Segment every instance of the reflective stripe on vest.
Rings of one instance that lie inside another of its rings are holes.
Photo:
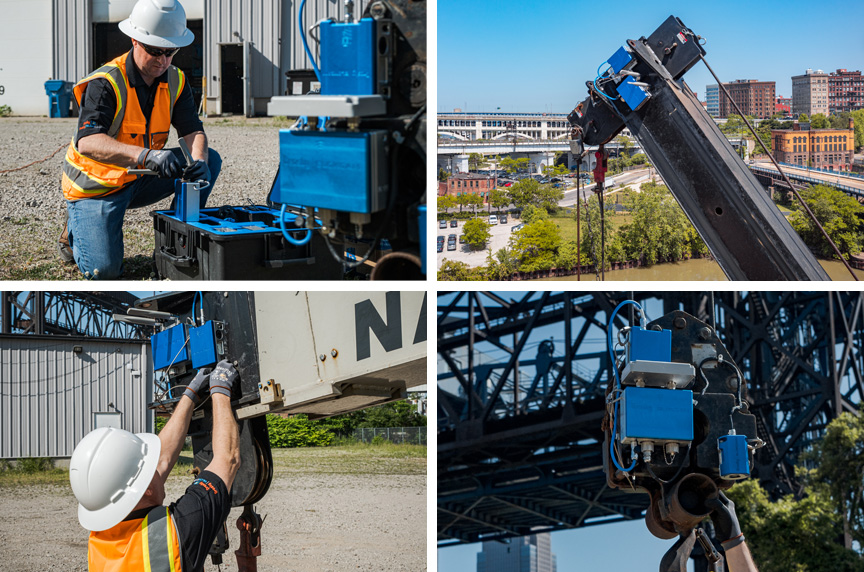
[[[88,548],[88,564],[90,572],[123,572],[131,570],[143,570],[147,572],[182,572],[181,554],[178,535],[168,508],[161,506],[152,509],[145,518],[122,522],[106,531],[91,533]]]
[[[87,84],[94,79],[100,78],[108,81],[114,90],[117,101],[117,108],[107,134],[119,142],[145,148],[162,149],[167,139],[175,104],[185,85],[185,73],[173,66],[168,67],[166,83],[160,83],[157,89],[149,123],[142,113],[135,88],[130,89],[126,72],[126,64],[130,54],[126,53],[113,60],[78,82],[72,91],[80,106],[83,99]],[[80,153],[76,147],[74,137],[67,151],[62,171],[62,184],[64,196],[68,201],[100,196],[116,192],[136,180],[136,176],[128,174],[127,168],[97,161]]]

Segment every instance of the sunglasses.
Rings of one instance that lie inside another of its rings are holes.
[[[178,52],[180,48],[172,48],[160,49],[149,46],[145,44],[141,43],[142,48],[150,55],[156,57],[165,56],[169,58],[173,57]]]

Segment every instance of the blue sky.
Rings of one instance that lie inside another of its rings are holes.
[[[752,79],[777,82],[777,94],[791,97],[791,77],[811,68],[833,71],[839,68],[864,70],[864,34],[861,30],[864,2],[827,0],[819,2],[792,0],[699,2],[694,0],[657,3],[632,1],[598,2],[551,0],[540,2],[517,2],[510,0],[437,1],[438,53],[438,112],[449,112],[456,108],[471,111],[536,112],[568,112],[588,94],[584,83],[594,78],[598,67],[627,40],[650,35],[670,14],[678,17],[695,33],[706,38],[706,58],[721,80]],[[714,82],[704,65],[698,64],[683,77],[703,100],[706,85]]]

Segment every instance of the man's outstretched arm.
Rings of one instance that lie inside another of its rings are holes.
[[[164,483],[177,461],[184,444],[195,405],[201,401],[200,396],[209,381],[211,368],[201,368],[187,387],[170,418],[159,434],[161,445],[161,451],[157,471]]]
[[[213,417],[212,441],[213,459],[205,469],[215,474],[222,480],[226,487],[230,491],[235,477],[240,465],[239,438],[238,428],[231,405],[231,394],[233,386],[239,376],[234,366],[227,361],[221,361],[211,374],[210,383]]]

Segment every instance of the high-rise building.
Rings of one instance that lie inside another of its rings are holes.
[[[848,71],[845,69],[839,69],[828,76],[828,97],[829,111],[832,115],[848,111],[852,111],[864,108],[864,80],[860,71]]]
[[[709,115],[713,117],[720,117],[720,93],[718,84],[706,85],[706,109]]]
[[[774,114],[775,98],[775,82],[771,81],[745,80],[737,80],[730,83],[724,83],[723,87],[728,91],[731,98],[739,107],[743,115],[751,115],[758,118],[769,118]],[[721,93],[719,98],[720,106],[720,117],[724,118],[737,113],[734,107],[726,96]]]
[[[792,114],[797,116],[803,113],[809,116],[817,114],[829,115],[829,100],[828,79],[829,75],[822,70],[807,69],[803,75],[792,76]]]
[[[538,534],[509,539],[502,542],[494,541],[483,541],[482,550],[477,556],[477,572],[557,572],[557,564],[555,555],[551,551],[551,537],[549,533]]]

